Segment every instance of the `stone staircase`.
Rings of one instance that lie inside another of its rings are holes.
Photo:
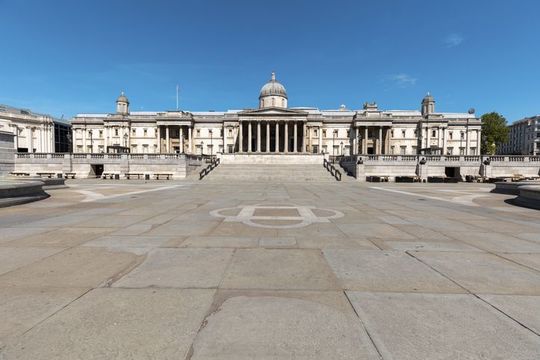
[[[318,165],[314,164],[221,164],[210,173],[203,181],[216,182],[232,182],[237,181],[258,182],[337,182],[323,166],[322,164]]]

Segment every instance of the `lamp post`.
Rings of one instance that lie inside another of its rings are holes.
[[[91,145],[91,149],[90,153],[93,153],[93,131],[91,130],[89,130],[90,139]]]
[[[337,135],[337,130],[334,130],[333,133],[333,139],[332,143],[333,147],[332,145],[333,153],[333,157],[335,157],[335,139]]]
[[[209,130],[210,138],[210,142],[211,158],[213,155],[213,133],[212,129]]]
[[[340,142],[340,151],[339,155],[343,155],[343,142]]]
[[[126,132],[123,137],[124,141],[124,147],[127,148],[128,148],[128,143],[127,145],[128,136]]]

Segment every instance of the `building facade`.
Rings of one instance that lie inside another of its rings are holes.
[[[321,110],[310,107],[288,107],[288,94],[273,72],[270,81],[263,86],[260,92],[258,109],[199,112],[181,111],[146,112],[130,112],[128,98],[122,93],[116,102],[116,114],[79,114],[72,119],[73,152],[82,153],[101,153],[121,150],[133,153],[180,153],[204,155],[212,155],[218,153],[324,153],[332,155],[383,154],[410,155],[424,153],[447,155],[478,155],[480,150],[481,123],[472,110],[468,113],[441,113],[435,111],[435,100],[429,93],[422,101],[421,110],[380,110],[376,103],[365,103],[362,109],[356,110],[347,109],[344,105],[335,110]]]
[[[508,142],[499,146],[498,153],[505,155],[540,155],[540,115],[527,118],[515,122],[509,126],[509,135]]]
[[[12,107],[5,105],[0,105],[0,130],[14,134],[14,149],[18,152],[50,153],[55,152],[70,152],[70,147],[71,126],[68,122],[63,122],[49,115],[35,113],[29,110]],[[64,137],[58,137],[57,134],[64,134]]]

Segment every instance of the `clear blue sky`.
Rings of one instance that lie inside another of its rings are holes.
[[[125,90],[133,110],[166,110],[175,108],[175,86],[180,83],[180,108],[192,111],[238,109],[256,107],[260,88],[269,78],[272,69],[287,88],[290,106],[315,106],[323,109],[338,108],[341,103],[352,109],[361,108],[364,101],[376,101],[383,109],[417,109],[424,94],[429,91],[435,96],[438,111],[466,111],[473,106],[479,114],[497,110],[510,121],[540,113],[540,0],[467,0],[437,1],[431,0],[311,1],[289,0],[251,1],[219,0],[153,1],[0,0],[1,19],[0,24],[0,102],[68,118],[81,112],[113,112],[115,100],[121,90]]]

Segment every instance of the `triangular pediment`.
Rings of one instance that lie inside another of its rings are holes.
[[[307,115],[307,112],[300,110],[292,109],[288,109],[273,107],[275,108],[253,109],[245,110],[238,113],[240,115],[259,115],[257,116],[266,115]]]

